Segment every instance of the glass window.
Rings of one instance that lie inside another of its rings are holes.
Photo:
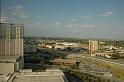
[[[16,37],[16,30],[15,26],[11,26],[10,31],[10,37],[11,39],[15,39]]]

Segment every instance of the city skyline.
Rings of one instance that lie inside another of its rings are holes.
[[[91,0],[65,0],[36,0],[38,1],[32,0],[15,0],[9,1],[5,0],[1,0],[1,22],[19,23],[23,23],[25,26],[25,35],[30,36],[38,36],[57,37],[62,37],[91,38],[115,39],[124,40],[124,36],[123,38],[124,32],[124,15],[123,17],[124,11],[124,1],[122,0]]]

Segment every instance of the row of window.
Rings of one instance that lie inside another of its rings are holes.
[[[24,32],[23,33],[24,26],[23,25],[13,24],[4,23],[0,23],[0,38],[9,38],[13,39],[18,38],[23,38],[23,34]]]

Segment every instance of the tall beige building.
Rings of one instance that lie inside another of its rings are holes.
[[[0,56],[22,56],[23,58],[23,29],[24,25],[20,24],[14,24],[4,23],[0,23]]]
[[[12,73],[18,71],[18,70],[23,68],[24,66],[23,50],[23,36],[24,32],[23,34],[24,25],[20,24],[14,24],[4,23],[0,23],[0,74],[4,74],[6,75],[10,73]]]
[[[96,40],[89,40],[89,51],[92,52],[98,51],[98,41]]]

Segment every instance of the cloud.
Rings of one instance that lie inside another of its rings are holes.
[[[57,22],[53,25],[55,26],[59,26],[60,24],[60,22]]]
[[[7,21],[5,20],[9,17],[6,17],[0,16],[0,21],[1,23]]]
[[[79,20],[77,18],[73,18],[71,21],[73,22]]]
[[[68,24],[67,27],[73,27],[79,25],[77,24]]]
[[[111,16],[115,13],[111,11],[107,11],[109,12],[106,12],[102,14],[98,15],[101,16]]]
[[[39,20],[41,18],[44,18],[44,16],[38,16]]]
[[[82,25],[78,24],[68,24],[67,27],[76,27],[76,29],[87,28],[93,28],[97,26],[90,24],[80,24]]]
[[[94,16],[82,16],[82,18],[92,18]]]
[[[13,7],[9,7],[8,9],[18,9],[19,10],[23,8],[23,6],[21,5],[17,5]]]
[[[81,27],[86,28],[92,28],[96,26],[94,25],[88,24],[90,25],[84,25]]]
[[[9,20],[9,21],[13,22],[12,21],[16,22],[20,22],[21,20],[21,22],[26,19],[30,17],[29,14],[25,13],[24,8],[24,6],[22,5],[17,5],[15,6],[7,8],[10,10],[10,14],[11,16]],[[11,19],[14,18],[14,20]]]
[[[73,27],[75,25],[69,24],[68,23],[67,27]]]
[[[23,5],[17,5],[13,7],[11,7],[7,8],[11,10],[11,15],[14,16],[15,16],[19,14],[23,14],[24,13],[23,9]]]
[[[14,8],[18,9],[22,9],[24,7],[22,5],[18,5]]]
[[[24,15],[20,16],[20,18],[29,18],[29,16],[27,15]]]
[[[18,15],[19,14],[24,14],[24,11],[22,10],[16,10],[12,12],[11,15],[14,16]]]
[[[14,12],[10,14],[13,16],[18,15],[16,14],[18,13]]]
[[[79,29],[75,29],[72,31],[78,33],[82,30]]]
[[[42,23],[38,22],[33,24],[32,25],[36,26],[41,24]]]

